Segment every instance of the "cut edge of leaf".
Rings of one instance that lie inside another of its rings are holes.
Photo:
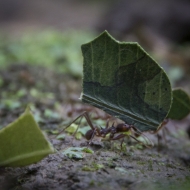
[[[97,40],[100,36],[105,35],[106,35],[112,40],[116,43],[120,44],[133,45],[137,45],[148,57],[154,61],[161,70],[168,80],[169,84],[170,92],[170,106],[166,115],[162,122],[158,124],[156,123],[151,122],[153,121],[146,122],[146,119],[144,119],[140,118],[141,122],[146,123],[144,124],[152,125],[153,127],[148,131],[155,131],[161,126],[163,121],[167,118],[167,116],[169,113],[172,105],[173,99],[172,92],[171,83],[168,77],[168,76],[163,68],[163,67],[160,66],[157,61],[150,56],[140,45],[138,42],[121,42],[117,40],[111,35],[109,34],[107,30],[106,30],[100,34],[95,38],[89,42],[86,43],[81,45],[81,49],[83,49],[83,45],[84,46],[88,45]],[[96,106],[97,104],[95,102],[87,100],[89,99],[87,95],[82,92],[79,99],[81,100],[85,103],[87,103],[99,108],[100,109],[104,111],[106,111],[100,106]],[[127,114],[129,118],[136,120],[134,116],[130,114],[132,116],[130,116]],[[84,83],[84,78],[83,79],[83,83]],[[152,128],[154,127],[156,127],[156,129],[154,128]],[[107,113],[111,114],[108,112],[107,112]],[[86,96],[87,98],[84,97]],[[82,76],[84,77],[84,75]],[[81,85],[83,86],[83,84]],[[92,98],[91,96],[90,98]]]
[[[14,162],[15,163],[20,160],[20,161],[25,159],[34,157],[35,159],[35,157],[39,158],[39,157],[43,158],[47,156],[47,155],[55,152],[54,149],[53,150],[50,146],[51,149],[47,150],[43,150],[42,152],[42,150],[30,153],[28,153],[24,155],[22,153],[21,157],[20,155],[13,158],[11,158],[5,161],[0,163],[0,166],[6,166],[4,165],[8,166],[11,165],[9,166],[14,166]],[[38,159],[35,161],[37,162],[40,160]],[[31,164],[33,163],[35,162],[31,162]],[[19,165],[22,166],[22,165],[23,164]],[[28,163],[27,165],[29,165]]]
[[[32,164],[39,161],[45,157],[49,154],[52,154],[56,152],[54,148],[50,142],[48,140],[46,136],[41,130],[39,127],[39,126],[35,120],[30,110],[30,106],[28,105],[24,112],[15,120],[6,126],[2,129],[1,128],[0,133],[4,133],[7,129],[11,128],[14,124],[19,122],[21,120],[27,115],[31,116],[32,117],[35,124],[39,129],[43,137],[45,141],[46,139],[47,145],[47,146],[49,149],[37,151],[30,153],[22,154],[23,158],[23,159],[20,160],[23,160],[27,158],[31,158],[32,155],[36,154],[35,158],[36,157],[40,157],[42,158],[40,159],[36,159],[36,161],[29,163]],[[16,156],[0,163],[0,166],[7,166],[16,167],[28,165],[30,164],[25,164],[13,165],[18,161],[19,161],[20,156]],[[41,156],[40,155],[41,153]]]

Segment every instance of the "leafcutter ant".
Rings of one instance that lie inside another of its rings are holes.
[[[138,142],[146,146],[147,147],[152,147],[153,145],[153,143],[140,131],[134,126],[133,125],[129,125],[125,123],[120,123],[115,125],[113,122],[112,126],[109,126],[109,120],[107,121],[106,126],[105,128],[99,127],[93,125],[89,116],[87,112],[85,111],[77,117],[67,126],[61,131],[58,135],[62,133],[65,130],[73,123],[80,119],[79,122],[78,126],[76,130],[73,135],[75,136],[79,127],[81,121],[83,117],[85,118],[87,122],[91,129],[86,132],[85,137],[88,141],[88,145],[90,145],[91,144],[94,137],[100,137],[104,139],[105,140],[112,141],[121,139],[121,149],[125,137],[130,137],[137,141]],[[142,135],[146,140],[146,144],[138,140],[137,137],[141,136]],[[147,143],[150,142],[152,143]]]

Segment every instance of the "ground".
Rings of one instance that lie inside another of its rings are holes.
[[[179,122],[170,121],[167,125],[168,131],[165,141],[163,135],[158,145],[156,135],[145,134],[154,142],[154,148],[147,148],[134,141],[128,140],[122,150],[120,150],[120,143],[116,141],[113,143],[99,141],[102,139],[94,139],[91,146],[88,147],[94,151],[94,153],[83,153],[83,158],[70,158],[62,153],[66,149],[70,147],[83,147],[87,146],[86,140],[83,136],[80,140],[77,140],[67,133],[65,133],[65,138],[59,141],[53,133],[57,134],[55,130],[60,130],[66,126],[73,118],[81,113],[85,110],[89,110],[92,113],[98,110],[83,104],[78,100],[81,90],[80,79],[64,74],[60,74],[42,67],[35,66],[24,65],[13,65],[6,69],[0,72],[4,82],[0,90],[7,93],[1,95],[2,102],[1,105],[1,116],[0,125],[4,126],[18,117],[23,111],[28,101],[33,102],[32,110],[35,117],[39,122],[40,127],[47,132],[50,141],[58,152],[48,156],[38,163],[22,168],[0,168],[0,179],[1,189],[98,189],[160,189],[175,188],[184,186],[184,189],[188,189],[190,185],[189,179],[190,173],[189,165],[190,143],[185,129],[189,121],[189,118]],[[23,103],[12,107],[8,104],[3,104],[8,96],[15,92],[15,89],[20,89],[20,92],[26,90],[26,92],[16,98],[12,103],[19,102]],[[94,115],[92,120],[96,123],[106,124],[101,120],[107,117],[100,111],[98,111],[99,117]],[[45,85],[40,85],[39,80],[42,84],[49,79],[51,75],[51,81]],[[49,115],[44,111],[47,109],[52,111]],[[51,93],[55,94],[53,98],[47,95]],[[54,107],[56,101],[60,106]],[[13,76],[15,81],[9,82]],[[63,94],[67,92],[67,100]],[[41,71],[47,75],[40,75]],[[54,116],[56,112],[60,116]],[[64,106],[66,102],[68,106]]]
[[[158,143],[156,134],[146,134],[154,143],[154,147],[150,148],[145,147],[137,142],[127,138],[122,150],[120,148],[120,142],[102,142],[101,139],[93,139],[92,145],[87,148],[93,149],[94,153],[86,153],[82,152],[82,158],[70,158],[62,153],[70,147],[83,147],[87,146],[86,140],[83,135],[80,140],[77,140],[69,134],[65,133],[64,139],[57,139],[55,134],[63,128],[77,116],[85,110],[92,114],[92,119],[95,124],[105,126],[107,115],[101,111],[82,103],[79,99],[82,90],[81,85],[81,80],[82,76],[78,73],[59,72],[59,69],[46,68],[48,65],[30,64],[24,59],[25,65],[14,61],[16,56],[23,58],[21,52],[17,51],[14,55],[14,47],[18,50],[22,49],[20,46],[8,46],[10,48],[1,49],[4,54],[13,52],[10,66],[5,68],[0,68],[0,128],[2,128],[19,117],[29,102],[33,114],[40,127],[47,135],[49,140],[56,150],[56,153],[48,156],[38,163],[28,166],[20,168],[0,168],[0,189],[5,190],[51,190],[97,189],[128,189],[132,190],[145,189],[155,190],[160,189],[179,189],[190,190],[190,141],[186,130],[189,125],[190,117],[185,118],[182,122],[171,121],[167,124],[168,132],[165,140],[161,130],[160,142]],[[66,31],[70,28],[81,29],[90,29],[94,28],[103,13],[105,7],[98,4],[91,6],[87,3],[83,6],[75,0],[70,0],[64,1],[64,7],[61,0],[58,4],[54,4],[49,0],[44,7],[44,2],[34,1],[33,6],[29,0],[25,5],[20,7],[21,11],[14,19],[5,22],[1,20],[1,32],[11,35],[13,39],[23,35],[27,31],[28,34],[32,30],[44,30],[54,29],[62,31]],[[181,75],[180,70],[172,69],[167,63],[165,69],[170,71],[171,76],[178,86],[183,86],[189,93],[189,78]],[[50,60],[55,67],[65,66],[60,64],[60,60],[69,63],[75,62],[75,54],[73,49],[69,47],[71,53],[70,57],[64,56],[59,57],[54,64],[54,57],[48,56],[48,61]],[[23,48],[27,58],[30,59],[31,48],[37,46],[28,46],[33,41],[40,46],[32,37],[29,42],[25,39]],[[77,51],[80,51],[78,45],[84,43],[81,39],[77,46]],[[82,67],[82,59],[79,59],[80,64],[79,67]],[[87,126],[84,121],[80,127]],[[45,47],[49,48],[48,39]],[[34,53],[38,58],[38,50]],[[40,56],[44,53],[40,48]],[[185,66],[189,66],[189,62],[185,62]],[[63,50],[60,55],[66,55]],[[0,54],[1,65],[3,59]],[[58,44],[58,49],[63,47]],[[42,34],[38,40],[44,37]],[[168,62],[162,59],[162,63]],[[76,34],[80,37],[77,30]]]

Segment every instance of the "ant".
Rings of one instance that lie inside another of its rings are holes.
[[[120,123],[115,126],[114,123],[109,128],[109,120],[107,120],[106,126],[105,128],[99,127],[93,125],[89,116],[87,112],[85,111],[77,117],[65,128],[61,131],[60,132],[58,135],[60,134],[69,127],[69,126],[80,118],[79,124],[76,130],[73,135],[74,137],[79,127],[81,121],[83,117],[85,118],[87,122],[91,129],[88,130],[84,136],[88,141],[88,145],[90,145],[91,144],[93,139],[95,136],[100,137],[104,139],[106,139],[107,135],[109,135],[108,141],[109,139],[109,141],[122,139],[121,144],[121,148],[122,150],[122,145],[125,137],[128,136],[132,138],[138,142],[146,146],[147,147],[152,147],[153,145],[152,141],[150,146],[143,143],[136,138],[142,135],[145,137],[146,137],[146,141],[148,140],[150,143],[150,140],[140,131],[134,126],[133,125],[129,125],[125,123]],[[134,133],[134,135],[131,134]]]

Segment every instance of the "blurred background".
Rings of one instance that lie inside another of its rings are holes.
[[[61,127],[65,127],[72,119],[80,114],[85,110],[89,111],[94,122],[100,126],[105,126],[105,122],[108,117],[105,113],[93,107],[82,104],[79,98],[82,91],[82,68],[83,62],[81,50],[81,45],[93,39],[102,32],[106,30],[115,38],[121,41],[138,42],[166,71],[171,81],[172,87],[182,87],[186,92],[190,94],[190,0],[0,0],[0,130],[19,116],[29,103],[33,114],[41,129],[46,130],[48,135],[57,134]],[[180,122],[171,123],[171,133],[176,126],[180,129],[180,133],[174,133],[184,139],[190,138],[190,117],[188,117]],[[159,176],[163,176],[168,180],[172,175],[176,176],[177,184],[180,180],[181,173],[185,173],[181,168],[179,177],[171,167],[173,175],[168,170],[162,175],[159,170],[155,170]],[[152,165],[154,161],[154,154],[150,153],[147,158],[151,174],[147,179],[150,181],[154,179]],[[128,157],[133,156],[130,162],[138,160],[132,148],[126,155]],[[185,149],[180,148],[184,145],[179,146],[180,154],[176,152],[178,158],[182,156],[185,150],[189,150],[189,143]],[[164,154],[159,154],[160,159],[165,156],[166,163],[169,167],[168,157],[165,150]],[[128,173],[123,173],[127,180],[126,175],[131,174],[129,169],[134,168],[127,164],[126,169]],[[190,156],[182,157],[187,164],[187,170],[190,162]],[[99,183],[99,179],[93,182],[90,174],[85,182]],[[49,181],[45,181],[45,174],[41,172],[39,177],[49,185]],[[173,149],[177,147],[171,143],[174,138],[169,136],[169,143]],[[24,184],[25,180],[22,177],[18,178],[19,184]],[[51,139],[54,145],[58,144],[58,139]],[[33,173],[31,177],[36,174],[36,170],[31,170],[27,173]],[[131,186],[131,181],[118,181],[118,183],[129,183]],[[59,185],[63,182],[57,183],[53,178],[52,183]],[[147,177],[143,164],[143,176]],[[176,161],[176,157],[171,153],[172,159]],[[61,144],[66,144],[68,141],[61,141]],[[172,161],[176,167],[178,167],[178,163]],[[105,170],[100,171],[103,173],[110,174]],[[48,168],[46,165],[38,168]],[[114,176],[110,181],[112,186]],[[68,177],[69,183],[73,178]],[[67,171],[63,166],[63,173]],[[188,127],[187,132],[183,129]],[[139,154],[145,155],[143,151]],[[137,180],[136,175],[132,174]],[[69,171],[71,170],[69,163]],[[73,180],[73,183],[78,181]],[[136,170],[136,164],[134,170]]]
[[[19,109],[24,107],[31,101],[35,110],[41,110],[36,117],[39,121],[49,117],[56,117],[55,118],[71,116],[75,111],[77,115],[82,110],[87,108],[81,105],[78,99],[82,90],[81,86],[82,70],[82,56],[80,48],[81,44],[88,42],[105,30],[106,30],[117,39],[123,41],[134,41],[139,43],[165,69],[169,76],[173,87],[181,86],[190,94],[190,56],[189,52],[190,48],[190,0],[184,0],[94,0],[32,0],[0,0],[0,104],[0,125],[3,126],[14,118],[13,116],[8,116],[9,110],[15,110],[16,118]],[[50,111],[54,109],[54,114]],[[4,117],[9,119],[1,119]]]

